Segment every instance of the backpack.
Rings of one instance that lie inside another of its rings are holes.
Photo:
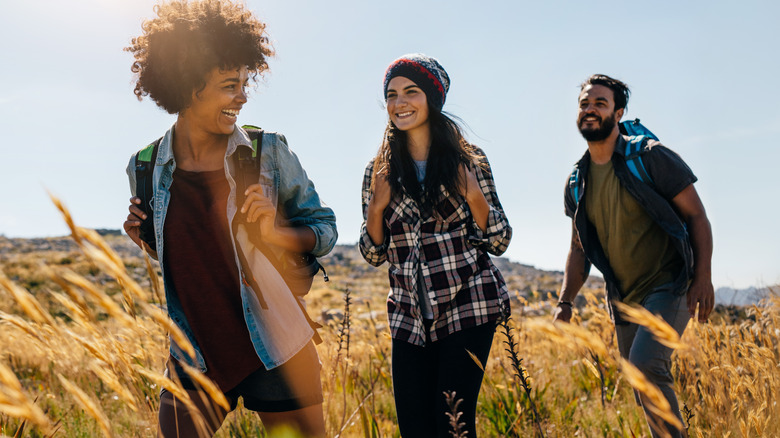
[[[305,296],[310,289],[315,275],[321,270],[325,282],[329,281],[327,273],[316,257],[308,253],[296,253],[285,250],[280,258],[256,235],[250,235],[250,240],[254,246],[264,253],[284,279],[293,294],[297,296]],[[162,136],[135,154],[136,195],[142,200],[140,206],[147,216],[140,226],[140,238],[152,248],[156,250],[156,242],[153,219],[153,171]],[[260,162],[262,146],[263,130],[256,126],[246,125],[241,127],[247,131],[252,142],[252,151],[240,147],[233,155],[236,184],[238,188],[245,187],[258,182],[260,174]],[[244,190],[236,189],[236,202],[239,209],[245,199]],[[261,305],[266,306],[258,287],[253,287],[258,295]],[[244,218],[243,214],[240,220],[234,220],[232,226],[233,236],[237,225]],[[238,251],[240,260],[243,266],[248,266],[241,251]]]
[[[624,153],[627,165],[631,174],[636,178],[652,187],[654,185],[652,179],[647,172],[641,157],[644,146],[651,140],[659,141],[658,137],[653,134],[650,130],[640,123],[640,119],[636,119],[621,122],[619,126],[620,133],[624,135],[629,136]],[[579,204],[580,198],[579,187],[580,169],[576,166],[569,178],[569,188],[576,205]]]

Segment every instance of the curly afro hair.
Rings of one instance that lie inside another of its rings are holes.
[[[273,56],[274,52],[265,29],[265,24],[257,19],[242,5],[226,0],[177,0],[155,6],[156,18],[144,21],[142,26],[143,34],[131,40],[131,45],[124,50],[133,53],[135,60],[130,68],[136,76],[134,93],[139,100],[148,95],[156,104],[171,114],[176,114],[187,108],[191,103],[193,91],[202,89],[210,72],[216,67],[225,70],[247,66],[253,80],[269,68],[265,58]]]

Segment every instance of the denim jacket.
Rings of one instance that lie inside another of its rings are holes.
[[[241,279],[241,294],[245,319],[252,343],[259,357],[268,370],[285,362],[308,343],[313,333],[294,297],[289,291],[281,290],[287,287],[276,271],[268,268],[264,255],[249,242],[243,224],[232,241],[235,259]],[[262,144],[260,182],[269,185],[277,194],[279,213],[293,226],[309,226],[316,236],[316,244],[311,254],[322,257],[331,251],[338,239],[334,212],[322,202],[297,157],[288,147],[283,135],[265,132]],[[191,357],[171,340],[171,355],[176,359],[192,365],[205,372],[206,365],[180,304],[172,283],[166,280],[164,265],[169,262],[165,258],[164,226],[176,164],[172,149],[173,132],[172,128],[166,132],[160,143],[153,173],[153,216],[158,257],[162,270],[169,316],[185,334],[195,349],[195,357]],[[239,147],[252,147],[247,132],[237,125],[229,140],[223,165],[230,188],[226,213],[230,224],[237,212],[235,174],[232,155]],[[261,306],[255,292],[244,277],[251,274],[261,287],[267,306]],[[130,160],[127,169],[132,195],[136,196],[135,153]],[[240,261],[238,251],[242,251],[253,272],[247,273]]]

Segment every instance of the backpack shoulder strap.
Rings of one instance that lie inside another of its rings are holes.
[[[162,138],[159,138],[136,153],[135,158],[136,188],[136,195],[143,200],[147,200],[151,199],[150,193],[152,184],[151,180],[159,148]]]
[[[637,118],[633,120],[628,120],[621,122],[619,127],[622,134],[628,136],[626,147],[624,154],[629,169],[636,178],[652,187],[654,186],[652,179],[647,172],[643,162],[641,156],[645,151],[645,147],[650,140],[659,141],[658,137],[654,134],[646,127],[640,123],[640,119]]]
[[[654,134],[646,127],[640,123],[640,119],[636,118],[632,120],[628,120],[624,121],[619,124],[619,130],[621,134],[629,136],[635,136],[644,135],[644,136],[654,140],[659,141],[658,137]]]
[[[140,208],[147,214],[147,218],[142,224],[140,230],[140,237],[152,248],[156,248],[156,243],[153,220],[153,199],[154,195],[153,178],[153,173],[162,137],[156,140],[137,152],[135,158],[136,196],[141,199]]]
[[[235,177],[237,185],[236,196],[236,202],[239,209],[245,199],[244,190],[238,190],[238,188],[244,189],[250,185],[258,182],[260,175],[260,166],[263,137],[263,130],[258,127],[250,125],[245,125],[241,127],[246,130],[252,143],[252,147],[251,152],[245,148],[240,148],[233,154],[234,166],[236,173]]]
[[[644,148],[650,139],[650,138],[644,135],[630,136],[626,143],[626,147],[624,154],[628,168],[634,177],[647,184],[653,186],[653,182],[645,167],[641,156],[644,152]]]
[[[233,156],[236,173],[236,179],[237,187],[246,187],[259,181],[261,168],[261,157],[264,132],[261,128],[251,125],[243,125],[252,143],[251,153],[245,148],[239,148]],[[272,256],[273,253],[262,240],[256,239],[256,234],[250,234],[249,238],[255,247],[266,255],[269,260],[284,278],[287,271],[296,269],[296,266],[285,266],[285,261]],[[319,270],[323,270],[325,281],[328,281],[327,273],[312,254],[300,254],[299,257],[303,260],[302,264],[307,271],[303,276],[310,278],[306,289],[307,293],[311,285],[311,280]],[[296,297],[296,301],[307,321],[314,331],[313,338],[315,344],[319,344],[323,341],[316,330],[322,326],[311,319],[302,301]],[[236,199],[239,210],[245,199],[243,190],[236,190]],[[255,283],[254,287],[262,306],[267,307],[259,287]],[[239,250],[239,257],[243,258],[243,254]],[[248,263],[241,262],[248,267]],[[234,222],[235,227],[238,222]],[[284,282],[288,282],[287,277]]]
[[[246,131],[250,138],[252,142],[252,146],[253,152],[252,156],[256,158],[259,163],[260,157],[260,153],[262,148],[262,144],[264,131],[259,127],[252,125],[243,125],[242,128]]]
[[[575,166],[569,177],[569,188],[570,194],[574,200],[576,207],[579,203],[580,199],[580,192],[579,188],[580,182],[580,168],[577,166]]]

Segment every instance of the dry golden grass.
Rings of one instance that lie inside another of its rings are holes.
[[[680,337],[674,329],[661,318],[653,314],[643,307],[619,302],[615,304],[618,310],[626,321],[646,327],[658,342],[670,348],[678,350],[686,348],[688,346],[680,342]]]
[[[80,250],[47,256],[13,255],[0,270],[0,435],[154,437],[161,386],[187,400],[182,387],[164,376],[169,332],[183,348],[191,347],[165,314],[154,266],[139,258],[122,258],[94,232],[77,227],[63,206],[61,210]],[[641,374],[619,360],[613,332],[600,292],[584,291],[586,304],[576,309],[572,325],[550,324],[551,299],[545,298],[551,278],[540,278],[540,286],[523,280],[532,291],[530,301],[516,295],[511,328],[515,358],[505,352],[505,335],[497,332],[477,412],[480,436],[615,437],[650,436],[642,411],[634,402],[633,388],[650,395],[661,416],[669,412]],[[690,437],[780,436],[780,352],[780,301],[776,299],[764,306],[749,309],[746,319],[705,324],[691,323],[681,340],[673,337],[654,316],[636,312],[632,317],[674,346],[684,345],[672,359],[680,402],[690,411],[684,416]],[[321,360],[328,437],[397,437],[390,371],[390,342],[384,311],[384,297],[387,287],[386,273],[358,263],[353,270],[337,265],[329,271],[332,280],[328,285],[318,280],[307,298],[311,315],[338,314],[320,331],[325,342],[318,346]],[[241,408],[231,413],[217,436],[264,436],[260,419]],[[216,388],[195,370],[188,370],[207,392],[218,398]],[[518,363],[529,387],[518,384]]]

